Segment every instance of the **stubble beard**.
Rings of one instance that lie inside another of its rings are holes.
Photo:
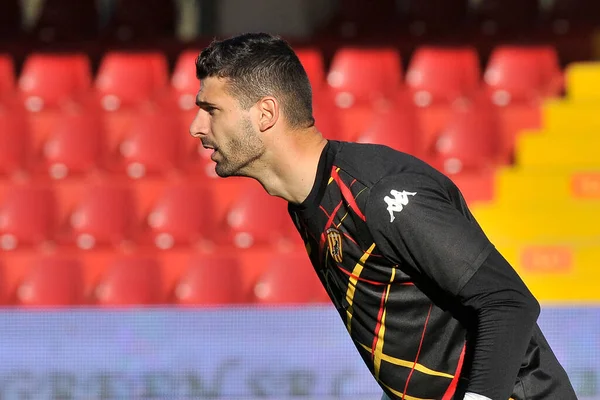
[[[218,151],[221,159],[216,162],[215,171],[218,176],[222,178],[234,176],[248,176],[252,166],[256,161],[260,159],[264,153],[264,145],[259,135],[255,132],[249,119],[244,119],[241,124],[240,129],[241,134],[230,139],[225,146],[221,146]],[[222,149],[226,150],[223,153]]]

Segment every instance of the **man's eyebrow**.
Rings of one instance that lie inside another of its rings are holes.
[[[216,108],[216,105],[212,103],[204,101],[202,101],[196,98],[196,100],[195,102],[198,107],[203,108]]]

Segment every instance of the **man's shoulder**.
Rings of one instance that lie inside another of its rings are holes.
[[[334,142],[335,151],[334,166],[340,168],[353,177],[367,186],[373,186],[385,177],[403,174],[420,174],[432,176],[439,174],[436,170],[424,161],[412,155],[394,149],[384,145],[378,144],[347,142]]]

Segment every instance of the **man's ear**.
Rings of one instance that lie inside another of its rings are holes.
[[[273,97],[268,96],[263,98],[257,103],[259,114],[258,126],[261,132],[263,132],[273,127],[276,123],[280,117],[280,112],[278,100]]]

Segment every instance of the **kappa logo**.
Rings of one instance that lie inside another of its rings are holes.
[[[334,228],[327,229],[327,235],[328,245],[329,251],[333,259],[338,263],[342,263],[342,238],[341,234],[338,230]]]
[[[390,194],[394,197],[386,196],[384,198],[384,202],[388,205],[387,209],[390,215],[390,222],[394,221],[395,217],[394,212],[400,212],[404,209],[402,208],[407,205],[409,201],[409,196],[415,196],[418,192],[411,192],[403,191],[391,190]]]

